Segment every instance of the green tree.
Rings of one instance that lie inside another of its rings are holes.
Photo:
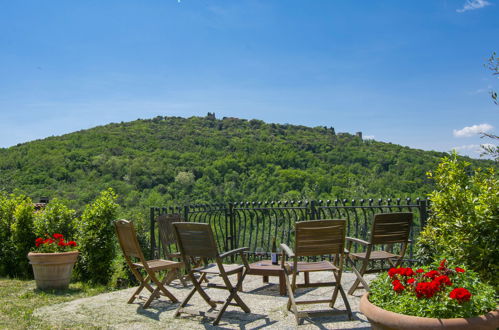
[[[16,260],[16,248],[13,243],[12,238],[12,230],[13,225],[16,220],[15,214],[17,205],[21,204],[26,197],[19,195],[1,193],[0,196],[0,276],[4,276],[8,275],[10,276],[14,275],[17,267]]]
[[[497,288],[499,281],[497,274],[499,270],[499,180],[494,170],[490,168],[485,170],[478,169],[471,171],[469,162],[458,160],[455,153],[450,156],[443,158],[436,170],[427,174],[435,181],[436,189],[429,195],[431,202],[431,214],[427,225],[421,233],[417,243],[418,249],[418,257],[426,263],[445,257],[455,263],[467,265],[481,276],[483,280],[490,282]]]
[[[492,157],[497,161],[499,161],[499,145],[485,144],[481,146],[483,151],[481,155],[488,155]],[[497,57],[495,52],[493,52],[486,65],[488,69],[492,72],[493,75],[499,77],[499,58]],[[493,140],[499,140],[499,136],[492,134],[486,133],[482,133],[482,138],[489,138]],[[493,89],[490,93],[493,100],[496,105],[499,105],[499,102],[497,93]]]
[[[12,225],[12,244],[15,249],[15,259],[14,276],[28,277],[31,273],[31,268],[28,262],[27,255],[30,250],[34,247],[36,237],[33,231],[34,211],[34,206],[30,198],[26,198],[17,204],[14,213],[15,222]]]
[[[69,208],[61,201],[55,198],[40,211],[35,213],[34,226],[34,231],[36,236],[40,237],[46,234],[52,235],[55,233],[63,234],[67,238],[72,238],[74,233],[73,224],[75,220],[76,214],[75,210]]]
[[[109,283],[112,275],[112,263],[115,256],[115,249],[116,243],[114,229],[112,221],[116,219],[118,205],[116,202],[117,196],[111,188],[100,193],[100,196],[92,203],[86,206],[81,218],[76,224],[80,258],[77,269],[78,276],[83,280],[87,280],[91,282],[106,285]]]

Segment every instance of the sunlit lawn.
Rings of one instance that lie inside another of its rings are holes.
[[[0,329],[22,329],[31,328],[44,329],[49,328],[36,318],[32,316],[34,310],[41,306],[50,305],[69,301],[84,297],[96,295],[104,292],[109,291],[105,286],[91,286],[87,284],[79,283],[71,283],[68,290],[63,290],[41,291],[36,289],[35,281],[31,280],[21,280],[0,278]]]

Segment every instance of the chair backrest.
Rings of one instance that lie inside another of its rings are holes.
[[[171,244],[176,244],[177,242],[173,227],[173,222],[182,222],[184,221],[180,214],[176,213],[174,214],[163,214],[159,216],[156,220],[158,225],[160,241],[163,248],[164,255],[167,256],[172,252],[170,248]]]
[[[179,248],[182,255],[186,257],[204,257],[213,258],[219,256],[217,246],[210,224],[200,223],[177,222],[173,224],[174,230]]]
[[[138,241],[135,229],[133,223],[129,221],[125,220],[116,220],[114,223],[119,243],[126,259],[132,257],[141,259],[143,262],[144,257]]]
[[[342,220],[317,220],[297,222],[296,225],[296,231],[295,254],[298,256],[312,256],[334,254],[342,254],[344,250],[346,230],[346,220],[340,219]]]
[[[374,215],[373,228],[372,226],[370,243],[375,244],[381,244],[404,243],[408,241],[413,218],[413,214],[410,212],[399,212],[397,213],[383,213]]]

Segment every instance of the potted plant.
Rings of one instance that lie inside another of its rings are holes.
[[[415,269],[402,267],[396,268],[391,268],[388,272],[381,274],[370,283],[370,292],[361,297],[360,308],[361,312],[367,317],[374,329],[495,329],[499,327],[499,315],[495,291],[492,287],[481,282],[475,273],[460,267],[449,267],[445,259],[433,267],[423,267]]]
[[[62,234],[55,233],[50,237],[47,233],[46,237],[40,237],[35,240],[35,247],[32,252],[28,252],[28,258],[32,266],[37,288],[40,289],[67,289],[70,281],[72,270],[78,256],[78,252],[76,249],[77,244],[73,241],[66,241]]]

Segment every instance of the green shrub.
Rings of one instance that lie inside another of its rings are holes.
[[[92,203],[86,206],[80,221],[76,224],[77,232],[77,242],[79,246],[80,258],[76,271],[81,279],[95,283],[107,285],[111,278],[113,269],[112,265],[115,254],[115,248],[116,244],[114,228],[112,222],[116,218],[118,206],[116,202],[117,197],[112,188],[102,192],[100,196]]]
[[[8,276],[12,275],[15,268],[15,249],[12,243],[12,225],[15,221],[14,212],[15,214],[16,205],[22,201],[22,198],[14,195],[8,195],[3,192],[0,196],[0,276]]]
[[[425,263],[444,257],[457,264],[463,264],[478,273],[483,280],[491,284],[497,289],[499,282],[498,272],[499,268],[499,180],[493,169],[470,171],[470,163],[458,160],[454,154],[444,158],[433,173],[428,173],[429,177],[435,180],[436,190],[429,194],[431,202],[431,213],[427,225],[421,233],[417,245],[417,257]]]
[[[31,267],[29,264],[27,257],[28,252],[34,247],[35,237],[33,230],[34,210],[34,206],[30,198],[25,198],[21,203],[17,204],[14,213],[15,222],[12,225],[12,236],[11,241],[15,251],[15,262],[14,273],[9,275],[13,275],[21,277],[28,277],[32,272]]]
[[[58,232],[68,238],[73,238],[74,232],[73,224],[75,220],[75,216],[76,212],[68,207],[58,199],[54,199],[42,209],[35,213],[34,226],[34,231],[37,237],[41,237],[47,234],[51,235]]]

